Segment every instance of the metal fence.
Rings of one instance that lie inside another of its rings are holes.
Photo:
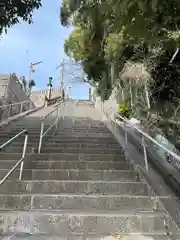
[[[29,100],[27,101],[14,103],[6,105],[0,106],[0,121],[2,121],[8,118],[22,113],[23,112],[28,111],[34,108],[34,106],[32,102],[32,101]]]

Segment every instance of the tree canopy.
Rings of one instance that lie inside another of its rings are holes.
[[[154,123],[164,131],[168,136],[168,128],[177,130],[177,127],[171,126],[172,122],[176,122],[180,117],[177,112],[180,96],[180,75],[179,56],[175,64],[168,64],[174,53],[180,46],[180,0],[113,0],[109,1],[105,0],[63,0],[60,12],[60,20],[62,25],[66,27],[70,25],[74,25],[74,30],[65,42],[65,52],[75,60],[80,63],[90,83],[96,83],[97,87],[97,91],[103,100],[108,99],[113,88],[117,86],[122,97],[121,102],[133,105],[137,116],[144,121],[148,119],[147,114],[152,113],[151,116],[156,116]],[[165,118],[167,121],[160,121]],[[148,102],[146,106],[142,105]],[[143,96],[143,92],[147,93]],[[149,109],[149,102],[151,107]]]
[[[7,32],[7,29],[16,24],[22,19],[30,24],[32,23],[32,14],[33,10],[38,9],[40,6],[41,8],[41,0],[1,0],[0,3],[0,36],[3,32],[3,31]]]

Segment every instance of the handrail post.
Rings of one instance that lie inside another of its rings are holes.
[[[21,114],[23,110],[23,102],[21,102],[20,111]]]
[[[44,129],[44,119],[42,119],[41,124],[40,138],[39,141],[38,154],[40,153],[42,144],[42,141]]]
[[[63,110],[62,108],[63,114],[63,120],[64,120],[66,112],[65,113],[66,108],[65,110],[66,104],[64,101],[63,106]]]
[[[33,102],[29,101],[29,110],[33,109],[32,108],[32,103]]]
[[[60,113],[59,112],[59,108],[57,108],[57,117],[56,128],[56,132],[58,127],[59,121],[59,117]]]
[[[27,148],[28,138],[28,132],[26,132],[25,136],[23,149],[22,158],[23,160],[25,157]],[[22,175],[23,171],[24,161],[21,162],[20,171],[19,180],[23,179],[22,178]]]
[[[125,149],[126,161],[127,159],[128,153],[127,155],[128,147],[128,135],[126,129],[125,130]]]
[[[145,140],[143,134],[142,136],[142,140],[141,140],[144,154],[144,160],[146,169],[148,172],[148,166],[147,153]]]
[[[11,105],[9,105],[7,115],[7,119],[10,115],[11,109]]]

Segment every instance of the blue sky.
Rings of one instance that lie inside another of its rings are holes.
[[[43,61],[43,63],[35,67],[36,71],[32,78],[36,80],[36,88],[39,89],[45,88],[48,80],[49,76],[53,76],[55,79],[59,76],[59,72],[55,68],[61,63],[63,58],[66,57],[64,53],[64,41],[72,31],[72,28],[65,28],[61,26],[59,18],[60,0],[42,0],[43,7],[37,11],[33,15],[33,20],[34,22],[31,26],[23,22],[20,24],[14,26],[13,28],[9,29],[7,34],[2,36],[2,40],[0,40],[0,74],[3,74],[15,72],[18,77],[25,75],[28,79],[28,67],[30,62]],[[88,94],[88,86],[84,84],[72,84],[72,97],[77,98],[87,98]],[[59,82],[57,79],[54,83],[56,86]],[[65,83],[68,79],[67,74],[65,76]]]

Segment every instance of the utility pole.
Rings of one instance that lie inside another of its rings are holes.
[[[38,61],[40,62],[31,63],[29,67],[29,75],[28,88],[28,92],[30,92],[29,85],[30,87],[30,83],[32,79],[31,80],[32,73],[36,72],[35,71],[34,66],[38,65],[38,64],[42,63],[42,61]]]
[[[56,66],[56,70],[60,69],[60,89],[61,95],[62,95],[64,88],[64,70],[65,62],[64,58],[62,62],[57,68]]]
[[[65,65],[64,58],[62,64],[61,78],[61,86],[63,89],[64,81],[64,63]]]

